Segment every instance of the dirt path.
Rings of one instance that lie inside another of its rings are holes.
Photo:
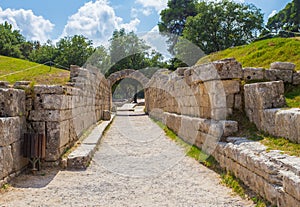
[[[233,196],[231,190],[220,184],[220,180],[217,174],[201,165],[194,160],[185,156],[183,149],[167,138],[162,130],[147,117],[140,113],[126,112],[119,112],[111,127],[104,137],[98,150],[89,168],[85,171],[68,171],[50,170],[43,176],[22,175],[15,180],[11,189],[7,192],[0,195],[0,206],[106,206],[172,206],[197,206],[201,207],[218,206],[252,206],[251,202],[243,200],[237,196]]]

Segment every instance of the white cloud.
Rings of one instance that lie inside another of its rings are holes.
[[[55,25],[50,22],[50,21],[45,19],[41,16],[37,16],[31,11],[33,10],[26,10],[22,9],[16,10],[8,8],[9,9],[3,10],[0,6],[0,23],[2,23],[6,21],[11,24],[12,24],[13,29],[18,30],[25,36],[27,40],[38,40],[43,43],[50,39],[50,35],[49,35],[52,31]]]
[[[168,0],[155,0],[157,1],[149,0],[136,0],[135,3],[140,4],[145,8],[149,8],[154,9],[159,13],[160,13],[160,11],[167,7],[167,4]]]
[[[116,16],[114,9],[109,5],[108,1],[104,0],[97,0],[94,2],[90,1],[82,6],[76,13],[69,17],[68,21],[61,36],[61,37],[66,36],[78,34],[83,35],[89,39],[93,40],[94,44],[97,45],[103,44],[106,45],[108,40],[111,36],[114,30],[124,28],[127,32],[132,31],[136,31],[140,21],[139,19],[135,18],[128,23],[124,23],[122,18]]]
[[[269,14],[268,19],[272,17],[277,14],[277,10],[274,10]]]
[[[158,26],[154,26],[150,31],[143,35],[140,35],[143,40],[145,40],[146,43],[158,52],[162,54],[165,58],[166,59],[170,59],[171,57],[171,55],[168,50],[167,39],[167,38],[159,33],[159,31]]]
[[[133,18],[137,18],[141,12],[144,16],[148,16],[152,14],[152,9],[148,8],[144,8],[138,9],[133,7],[132,9],[131,7],[131,17]]]

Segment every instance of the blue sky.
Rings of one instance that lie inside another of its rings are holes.
[[[67,35],[81,34],[93,40],[96,45],[101,44],[105,44],[115,29],[125,28],[128,31],[133,31],[137,33],[143,33],[154,30],[159,20],[159,14],[162,9],[166,8],[167,0],[101,0],[50,0],[46,1],[36,0],[0,0],[0,23],[7,21],[13,25],[14,29],[18,29],[29,40],[38,40],[44,43],[47,39],[56,40]],[[293,0],[234,0],[239,2],[254,3],[265,15],[265,20],[270,14],[282,9],[286,4]]]

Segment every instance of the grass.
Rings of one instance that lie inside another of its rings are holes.
[[[69,80],[70,72],[65,70],[60,69],[53,67],[49,68],[51,67],[43,65],[20,59],[3,56],[0,56],[0,81],[8,81],[11,85],[17,81],[32,81],[38,84],[46,84],[50,85],[59,84],[66,84]]]
[[[11,185],[9,184],[3,184],[0,188],[0,193],[2,193],[6,192],[10,189]]]
[[[205,166],[213,170],[219,174],[221,175],[222,184],[226,185],[226,186],[231,188],[234,192],[243,198],[250,198],[256,205],[256,207],[265,207],[269,206],[269,203],[258,196],[245,186],[242,181],[237,178],[231,173],[223,170],[213,156],[208,155],[196,146],[195,145],[191,145],[185,142],[184,140],[177,136],[175,132],[174,132],[165,125],[159,121],[152,119],[159,127],[163,129],[167,137],[168,137],[176,143],[183,147],[186,151],[186,155],[198,161]]]
[[[254,124],[250,122],[244,112],[234,112],[234,114],[228,119],[238,121],[239,125],[239,131],[233,136],[242,137],[246,137],[251,140],[260,142],[267,147],[267,150],[279,150],[288,155],[300,157],[300,144],[297,144],[290,141],[284,138],[279,138],[271,136],[266,133],[259,131]]]
[[[232,48],[227,49],[219,52],[213,53],[200,59],[196,64],[201,64],[221,59],[233,57],[243,65],[243,67],[256,67],[269,68],[271,63],[279,61],[284,62],[291,62],[296,64],[296,70],[300,70],[300,39],[294,38],[275,38],[271,39],[263,40],[255,42],[248,45],[239,46]]]
[[[296,86],[290,86],[286,87],[285,97],[286,97],[287,106],[289,107],[296,108],[300,108],[300,85]]]

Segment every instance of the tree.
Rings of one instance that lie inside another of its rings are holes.
[[[33,45],[33,49],[28,58],[32,61],[35,62],[42,64],[46,63],[50,61],[54,61],[57,56],[58,51],[57,50],[50,40],[48,40],[46,44],[40,45],[40,42],[37,41],[32,43]]]
[[[293,0],[293,1],[287,4],[285,8],[272,17],[268,19],[268,22],[266,27],[272,32],[277,33],[284,30],[294,32],[300,32],[300,0]]]
[[[82,66],[93,53],[95,50],[92,45],[92,41],[81,35],[74,35],[76,36],[69,37],[65,37],[59,40],[60,41],[56,44],[57,52],[57,56],[55,59],[55,63],[56,63],[64,67],[70,68],[68,67],[71,65],[75,65]]]
[[[199,47],[207,54],[225,49],[231,47],[246,44],[254,40],[261,29],[263,24],[263,15],[260,9],[256,8],[253,4],[246,4],[238,3],[228,0],[223,0],[219,2],[199,2],[197,5],[197,15],[193,17],[191,16],[187,18],[186,24],[183,33],[183,37],[195,44]]]
[[[112,38],[110,40],[110,45],[109,49],[111,58],[112,66],[110,69],[109,74],[123,69],[141,69],[146,67],[144,60],[147,52],[150,48],[145,42],[144,40],[138,38],[138,36],[133,32],[126,33],[124,29],[114,31]]]
[[[20,49],[21,45],[21,44],[25,42],[25,38],[22,36],[18,30],[14,30],[12,29],[12,25],[7,22],[6,22],[0,25],[0,55],[4,55],[7,56],[20,58],[22,57],[22,53]]]
[[[161,18],[161,22],[158,23],[160,33],[167,36],[168,38],[169,48],[169,52],[174,55],[174,47],[178,41],[178,37],[182,35],[186,22],[187,17],[191,16],[195,16],[197,14],[196,7],[196,0],[169,0],[168,3],[168,8],[162,10],[160,14]]]

